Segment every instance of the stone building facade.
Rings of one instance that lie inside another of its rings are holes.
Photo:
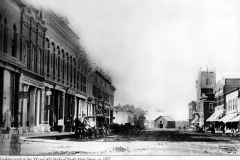
[[[198,120],[197,121],[200,126],[204,125],[209,116],[213,113],[214,109],[214,86],[216,82],[216,75],[215,71],[201,71],[201,69],[200,68],[198,75],[198,80],[197,78],[195,89],[196,87],[197,92],[196,111],[192,112],[196,115],[194,119],[198,118]]]
[[[188,120],[189,122],[189,126],[190,126],[192,121],[194,120],[194,116],[193,112],[196,111],[196,102],[195,101],[191,101],[188,105],[189,109],[189,116]]]
[[[70,131],[74,125],[74,119],[95,114],[96,107],[96,103],[90,100],[96,98],[104,102],[103,106],[110,109],[114,102],[114,93],[115,89],[109,76],[105,76],[98,70],[91,71],[92,66],[79,43],[79,37],[69,28],[67,18],[58,16],[50,9],[35,8],[33,5],[29,4],[22,0],[0,0],[0,88],[0,119],[3,119],[3,113],[9,108],[12,113],[14,120],[12,126],[20,128],[25,132],[38,132],[57,131],[59,119],[63,121],[63,127],[65,131]],[[95,73],[99,77],[96,82],[94,78]],[[96,96],[96,86],[100,91]],[[1,127],[3,124],[1,120]],[[108,116],[110,122],[110,117]]]

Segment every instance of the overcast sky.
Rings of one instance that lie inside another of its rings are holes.
[[[146,110],[154,111],[157,109],[162,109],[166,115],[170,116],[176,120],[188,120],[188,103],[196,99],[196,93],[195,84],[199,69],[206,70],[216,70],[217,81],[224,77],[240,78],[240,1],[236,0],[30,0],[36,3],[40,3],[51,8],[56,12],[67,17],[72,28],[80,38],[80,44],[85,50],[89,57],[98,63],[100,62],[103,69],[111,74],[115,85],[117,89],[115,93],[115,106],[119,103],[124,104],[133,104]]]

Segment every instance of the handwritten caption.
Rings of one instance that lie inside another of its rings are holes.
[[[111,160],[111,157],[18,157],[20,158],[16,157],[0,157],[0,160]]]

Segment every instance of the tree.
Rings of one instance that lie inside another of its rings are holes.
[[[121,109],[131,111],[134,113],[134,123],[137,129],[142,130],[144,129],[144,124],[146,117],[145,119],[145,115],[147,112],[140,108],[139,107],[135,108],[134,105],[127,104],[122,106],[120,103],[119,105],[114,108],[118,110],[120,110]]]
[[[138,107],[139,108],[135,108],[134,111],[134,123],[137,129],[142,130],[146,127],[144,125],[145,121],[146,118],[145,117],[146,111],[145,111]]]

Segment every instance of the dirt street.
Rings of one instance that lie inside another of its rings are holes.
[[[192,132],[174,131],[146,131],[137,135],[133,134],[114,135],[106,137],[102,137],[95,139],[90,139],[78,140],[73,137],[65,137],[60,140],[55,140],[59,138],[53,137],[24,139],[22,144],[21,155],[213,155],[217,156],[226,155],[240,155],[240,137],[230,137],[226,135],[217,134],[213,135],[209,134],[204,134]]]

